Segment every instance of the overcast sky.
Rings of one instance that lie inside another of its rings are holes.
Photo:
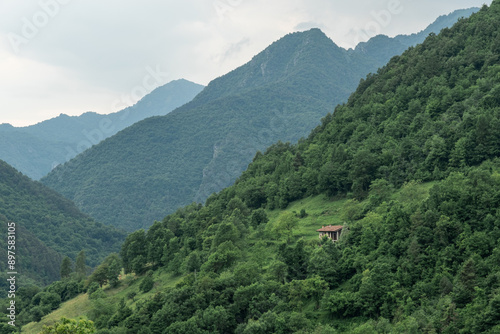
[[[206,85],[212,80],[245,63],[274,41],[291,32],[319,27],[337,44],[346,48],[354,47],[356,43],[381,32],[390,36],[421,31],[439,16],[459,9],[490,4],[492,0],[267,0],[103,0],[0,0],[0,123],[10,123],[16,126],[30,125],[61,114],[78,115],[88,111],[103,113],[114,112],[134,102],[153,87],[181,78]]]

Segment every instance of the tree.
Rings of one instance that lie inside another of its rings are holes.
[[[87,273],[86,260],[85,251],[83,250],[81,250],[78,254],[76,258],[75,271],[76,275],[81,278],[86,277]]]
[[[124,299],[121,299],[116,313],[109,319],[108,323],[108,327],[112,327],[116,326],[131,315],[133,313],[131,309],[126,304]]]
[[[96,328],[101,328],[106,326],[109,320],[115,312],[118,306],[117,303],[110,303],[106,300],[102,298],[99,298],[91,300],[91,306],[87,314],[89,318],[94,321]]]
[[[212,244],[212,249],[216,249],[217,247],[225,242],[229,241],[233,243],[237,242],[240,236],[240,234],[234,224],[228,221],[224,221],[219,225],[214,237]]]
[[[340,279],[338,259],[341,258],[336,246],[329,239],[320,247],[315,248],[310,256],[309,266],[307,270],[318,275],[328,282],[330,286],[335,287],[339,284]]]
[[[199,316],[200,319],[199,322],[200,327],[211,333],[227,333],[234,332],[233,327],[235,322],[230,312],[227,311],[224,307],[220,306],[215,307],[211,306],[207,308],[202,312],[204,313]]]
[[[384,201],[388,200],[393,190],[391,184],[387,180],[383,179],[377,179],[372,181],[370,186],[369,197],[369,201],[373,208],[374,207],[380,205]]]
[[[162,263],[162,257],[164,253],[164,246],[169,244],[170,239],[174,238],[174,233],[164,226],[166,225],[159,222],[155,222],[148,231],[146,235],[146,241],[148,249],[147,257],[147,261],[152,263],[154,267]]]
[[[44,326],[41,334],[88,334],[95,333],[95,327],[93,322],[89,320],[82,319],[78,320],[63,318],[60,321],[51,326]]]
[[[186,321],[177,321],[172,323],[165,331],[165,333],[180,334],[203,334],[204,332],[198,326],[194,318],[192,318]]]
[[[288,292],[290,300],[290,305],[294,305],[299,306],[300,310],[304,302],[307,303],[311,298],[315,303],[317,310],[319,307],[321,298],[324,296],[328,289],[328,283],[318,276],[314,276],[303,280],[294,280],[288,284]]]
[[[73,270],[72,269],[72,263],[70,258],[66,256],[66,257],[63,258],[60,271],[61,279],[64,279],[69,277]]]
[[[383,304],[390,302],[390,296],[391,286],[393,282],[393,277],[389,263],[384,260],[380,260],[373,265],[373,268],[367,269],[362,273],[361,284],[358,293],[358,300],[359,306],[363,311],[366,316],[374,316],[384,311]]]
[[[292,236],[293,236],[293,229],[297,226],[298,222],[298,219],[296,215],[292,212],[283,212],[279,217],[275,226],[274,225],[274,230],[275,232],[281,234],[284,230],[287,237],[288,241],[290,241]]]
[[[250,221],[251,225],[255,228],[260,225],[262,224],[266,224],[269,220],[266,213],[264,209],[260,208],[258,209],[253,211],[251,217]]]
[[[288,275],[288,267],[285,263],[281,261],[275,260],[270,264],[269,269],[269,274],[270,274],[272,278],[281,283],[286,283],[286,282]]]
[[[366,149],[360,149],[353,157],[352,162],[351,160],[350,176],[352,179],[352,189],[354,196],[358,199],[363,199],[366,195],[366,193],[369,188],[372,179],[376,173],[377,166],[378,164],[377,160],[377,156]]]
[[[121,261],[118,254],[114,253],[107,257],[108,264],[107,277],[111,285],[111,286],[116,287],[118,284],[118,277],[120,274],[122,268]]]
[[[32,305],[34,305],[44,307],[48,307],[49,311],[55,309],[59,307],[61,302],[61,298],[59,294],[53,292],[43,291],[35,295],[32,300]]]
[[[107,283],[107,265],[103,263],[95,269],[95,271],[91,274],[89,278],[90,282],[94,282],[98,283],[100,287]]]
[[[309,258],[309,255],[305,248],[305,241],[302,239],[300,239],[295,246],[291,246],[284,243],[279,246],[278,253],[279,258],[287,265],[288,275],[291,279],[302,280],[307,277],[307,270]]]
[[[113,286],[116,286],[118,282],[118,277],[121,271],[121,262],[118,254],[114,253],[108,256],[103,262],[103,263],[96,268],[89,278],[89,282],[97,282],[99,285],[101,287],[108,282]]]
[[[229,201],[227,205],[226,212],[229,215],[231,215],[235,209],[239,209],[239,210],[243,216],[247,216],[249,215],[249,211],[245,203],[238,197],[234,197]]]
[[[465,306],[467,303],[471,302],[474,297],[475,292],[475,288],[477,284],[476,269],[476,264],[474,258],[469,258],[463,265],[457,276],[457,280],[453,292],[453,297],[456,304],[461,307]]]
[[[139,289],[145,293],[150,291],[154,286],[153,272],[151,269],[150,272],[149,270],[141,283],[139,287]]]
[[[137,272],[142,270],[142,267],[146,264],[147,256],[147,249],[146,236],[145,231],[142,229],[129,234],[122,246],[120,254],[123,261],[123,265],[125,270],[125,273],[129,273],[133,271]]]
[[[218,273],[224,268],[231,266],[234,262],[241,254],[240,250],[230,241],[225,241],[224,243],[220,244],[215,252],[211,254],[206,262],[202,266],[202,270],[207,271],[212,271]]]
[[[16,327],[10,325],[6,323],[0,323],[0,333],[5,334],[14,334],[18,332],[16,328]]]
[[[187,272],[195,272],[200,270],[201,263],[200,258],[197,252],[195,252],[197,251],[193,252],[188,256],[186,264],[186,268]]]

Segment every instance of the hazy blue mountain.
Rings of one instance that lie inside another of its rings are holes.
[[[130,230],[146,227],[176,209],[194,201],[202,202],[211,194],[233,183],[251,161],[256,152],[280,140],[294,142],[307,135],[314,126],[338,104],[346,101],[361,79],[383,65],[377,52],[375,59],[365,52],[341,49],[317,28],[304,32],[289,34],[274,43],[257,55],[248,63],[213,81],[190,102],[165,116],[152,118],[139,122],[80,155],[68,163],[54,170],[41,181],[71,199],[84,211],[100,221]],[[421,33],[418,37],[422,40],[426,37]]]
[[[188,102],[203,89],[203,86],[184,80],[176,80],[154,90],[132,106],[108,115],[103,115],[92,112],[87,112],[80,116],[69,116],[64,114],[49,120],[27,127],[14,127],[9,124],[0,124],[0,159],[4,160],[26,175],[34,179],[39,179],[48,173],[54,167],[69,160],[100,141],[141,120],[152,116],[165,115],[176,108]]]
[[[480,9],[475,7],[473,8],[457,10],[450,14],[441,16],[424,30],[420,32],[409,35],[399,35],[393,38],[383,35],[379,35],[372,38],[366,42],[359,43],[354,50],[350,49],[351,54],[364,54],[373,60],[375,66],[379,67],[386,63],[395,55],[400,54],[410,47],[422,43],[427,36],[432,33],[438,34],[443,29],[451,26],[461,18],[466,18]]]

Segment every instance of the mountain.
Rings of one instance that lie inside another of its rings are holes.
[[[64,165],[54,170],[41,181],[71,199],[85,212],[99,220],[132,231],[141,227],[148,227],[155,220],[185,204],[197,200],[201,201],[210,194],[231,183],[250,161],[255,152],[278,140],[296,141],[313,127],[321,116],[326,114],[338,101],[346,98],[349,92],[348,86],[354,86],[361,74],[355,72],[343,55],[343,50],[337,46],[317,28],[308,32],[290,34],[272,45],[247,64],[213,81],[192,101],[163,117],[153,117],[140,122],[95,146]]]
[[[7,222],[14,222],[16,226],[16,261],[18,265],[18,272],[22,273],[21,284],[34,283],[41,285],[50,283],[60,278],[60,266],[63,256],[68,256],[74,260],[81,250],[85,250],[87,265],[94,266],[100,262],[106,255],[118,249],[125,236],[124,232],[98,223],[79,211],[77,207],[70,201],[38,182],[33,181],[4,162],[0,160],[0,219],[3,227],[7,232]],[[7,237],[0,239],[2,254],[0,261],[2,268],[6,268],[7,254]],[[7,284],[7,280],[2,280],[2,288]]]
[[[102,115],[92,112],[87,112],[80,116],[70,116],[63,114],[55,118],[28,127],[14,127],[9,124],[0,124],[0,158],[7,162],[31,178],[37,180],[50,172],[52,168],[69,160],[80,153],[104,139],[137,122],[146,118],[166,114],[189,101],[202,90],[203,86],[184,80],[177,80],[157,88],[144,97],[133,106],[108,115]]]
[[[231,184],[246,167],[257,151],[262,150],[278,140],[295,142],[308,133],[336,105],[346,100],[361,78],[381,65],[360,53],[352,53],[335,45],[319,28],[308,31],[290,34],[277,41],[256,56],[248,63],[213,81],[190,102],[165,116],[146,119],[126,129],[51,172],[42,182],[74,201],[82,211],[104,223],[120,227],[130,231],[149,226],[156,220],[184,205],[194,201],[202,202],[211,194]]]
[[[350,49],[349,51],[354,54],[359,53],[369,55],[377,64],[381,64],[377,68],[387,63],[394,55],[398,55],[402,53],[407,49],[420,43],[430,34],[433,33],[437,34],[443,29],[451,26],[461,18],[465,18],[478,11],[480,9],[473,6],[473,8],[457,10],[447,15],[440,16],[434,22],[421,32],[408,35],[398,35],[393,38],[383,35],[379,35],[372,38],[366,42],[359,43],[354,50]]]
[[[78,305],[92,305],[72,317],[88,316],[98,331],[144,333],[497,333],[500,328],[500,67],[500,0],[494,0],[490,6],[410,49],[361,82],[346,104],[337,106],[308,137],[295,145],[277,143],[257,155],[235,184],[210,197],[204,205],[191,204],[155,223],[148,231],[138,230],[127,237],[120,252],[126,276],[115,285],[117,273],[102,280],[96,275],[91,276],[88,293],[64,305],[57,314],[63,314]],[[335,242],[317,234],[323,225],[342,226],[341,238]],[[107,272],[111,265],[104,261],[97,272]]]

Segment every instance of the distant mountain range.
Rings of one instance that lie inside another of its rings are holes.
[[[68,256],[75,260],[77,253],[82,250],[86,251],[87,265],[94,266],[100,262],[105,256],[114,251],[119,251],[121,244],[125,237],[125,233],[114,228],[100,224],[81,212],[73,203],[47,187],[26,177],[5,162],[0,160],[0,223],[7,232],[7,222],[14,222],[16,226],[16,245],[17,271],[22,274],[22,283],[46,284],[59,279],[60,266],[63,256]],[[0,263],[3,268],[7,268],[7,237],[0,238]],[[4,287],[8,282],[2,278],[0,286]],[[1,289],[3,294],[8,289]],[[6,274],[6,269],[2,274]]]
[[[0,124],[0,158],[7,162],[26,175],[36,180],[47,174],[54,167],[69,160],[90,147],[111,136],[123,129],[141,120],[152,116],[165,115],[176,108],[188,102],[202,90],[203,86],[184,80],[176,80],[156,89],[132,106],[108,115],[103,115],[92,112],[88,112],[80,116],[70,116],[63,114],[55,118],[27,127],[14,127],[9,124]]]
[[[294,142],[307,135],[323,116],[332,111],[337,104],[345,102],[362,78],[381,67],[393,56],[401,53],[407,44],[416,44],[424,40],[430,31],[437,33],[443,28],[478,9],[470,9],[439,18],[429,29],[415,35],[392,38],[378,36],[352,50],[341,49],[318,29],[287,35],[257,55],[247,64],[213,81],[189,103],[164,116],[143,120],[86,151],[64,165],[54,169],[42,182],[73,200],[82,210],[102,222],[131,230],[149,226],[156,220],[193,201],[202,202],[211,194],[233,183],[251,161],[255,153],[280,140]]]

